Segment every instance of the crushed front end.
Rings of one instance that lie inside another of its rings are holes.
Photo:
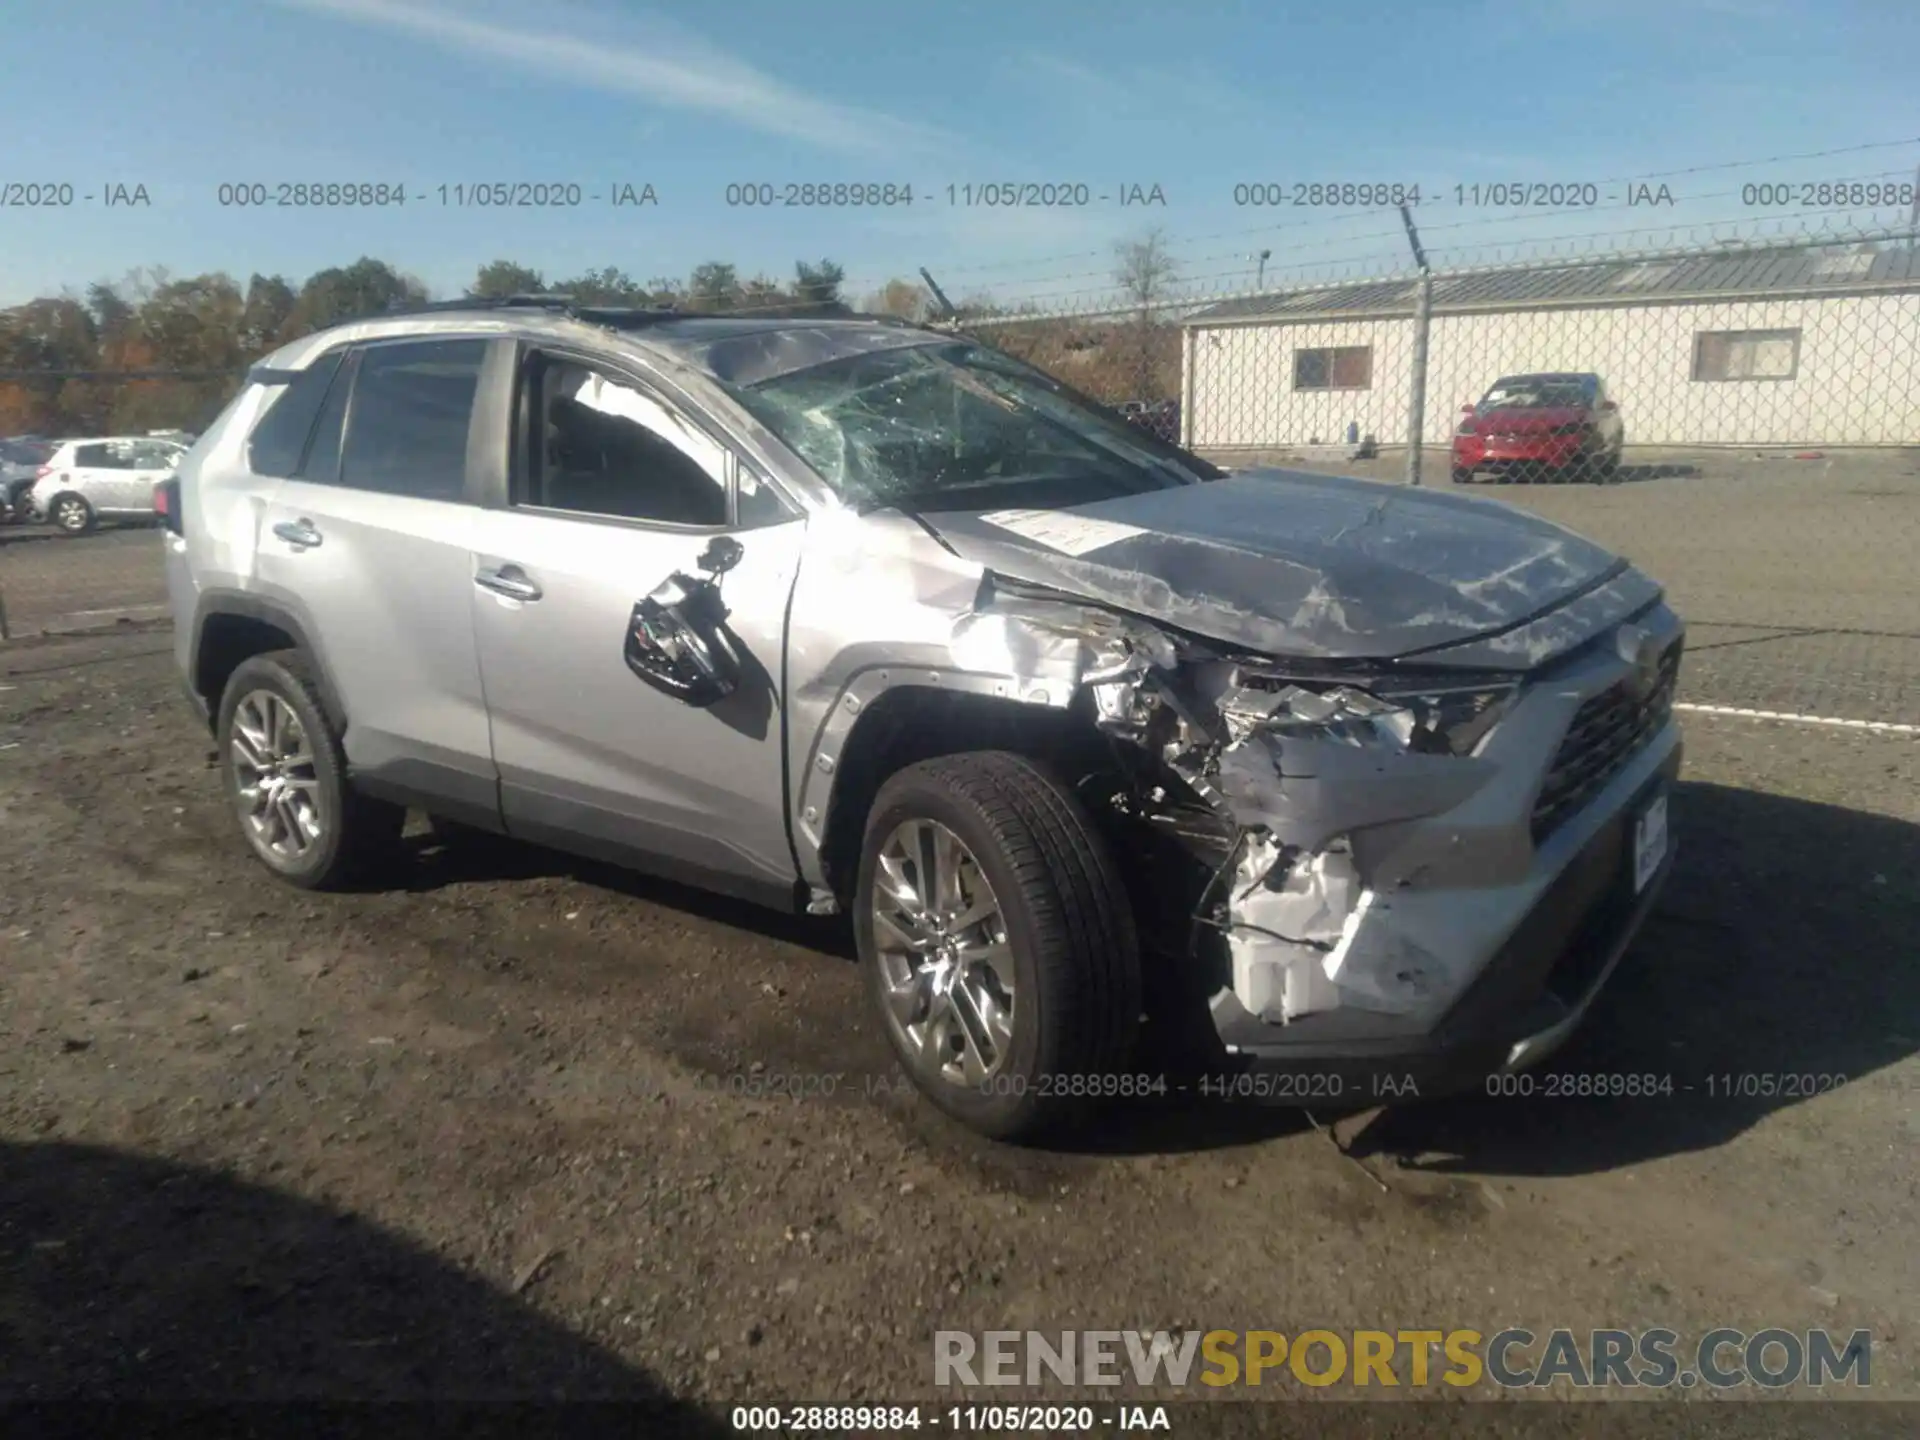
[[[1660,599],[1523,665],[1473,665],[1499,648],[1398,662],[1299,663],[1238,653],[1152,624],[1005,583],[956,633],[956,652],[988,646],[1016,674],[1067,678],[1109,751],[1105,793],[1089,795],[1110,810],[1132,855],[1144,924],[1166,964],[1191,980],[1227,1053],[1265,1066],[1298,1066],[1338,1078],[1322,1095],[1428,1094],[1542,1060],[1575,1026],[1646,915],[1673,862],[1665,809],[1682,751],[1673,705],[1683,624]]]

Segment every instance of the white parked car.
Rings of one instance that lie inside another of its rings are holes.
[[[87,534],[101,519],[153,518],[153,485],[173,474],[189,447],[170,440],[141,436],[65,440],[42,467],[30,493],[29,504],[35,519],[47,521],[69,535]]]

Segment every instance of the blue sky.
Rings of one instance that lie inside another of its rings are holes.
[[[1763,179],[1913,179],[1920,144],[1665,178],[1679,204],[1542,216],[1456,204],[1453,185],[1530,181],[1583,183],[1920,137],[1920,5],[1900,0],[1383,0],[1373,4],[987,0],[720,4],[459,0],[62,0],[31,0],[0,9],[0,51],[17,81],[42,57],[68,76],[8,110],[0,182],[64,182],[95,196],[114,182],[147,187],[151,208],[0,209],[0,304],[158,265],[178,276],[217,270],[305,275],[372,253],[455,295],[486,260],[513,257],[553,276],[611,264],[645,280],[716,258],[785,279],[797,258],[836,258],[856,295],[925,264],[950,292],[1080,303],[1111,284],[1113,243],[1161,226],[1189,284],[1226,290],[1251,283],[1254,250],[1271,249],[1267,276],[1368,274],[1405,264],[1393,217],[1324,209],[1236,207],[1234,185],[1254,181],[1412,181],[1429,197],[1417,213],[1437,261],[1482,262],[1529,238],[1646,230],[1651,240],[1754,214],[1739,187]],[[438,186],[482,182],[652,183],[657,206],[503,211],[440,204]],[[415,199],[385,211],[242,210],[218,204],[222,182],[401,181]],[[880,211],[730,208],[728,183],[809,181],[911,184],[914,204]],[[946,187],[988,182],[1085,183],[1093,196],[1160,185],[1166,206],[996,210],[949,203]],[[1900,207],[1833,218],[1833,226],[1904,221]]]

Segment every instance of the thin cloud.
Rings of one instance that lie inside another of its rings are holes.
[[[442,48],[478,54],[598,90],[635,96],[657,105],[719,117],[749,129],[848,153],[899,153],[903,147],[927,151],[949,143],[941,131],[881,113],[830,101],[788,84],[678,28],[655,19],[645,25],[644,45],[556,32],[548,10],[539,28],[521,28],[407,0],[276,0],[283,6],[331,16],[351,23],[410,34]]]
[[[1251,101],[1210,69],[1198,66],[1129,66],[1109,73],[1055,54],[1028,51],[1005,61],[1006,72],[1055,96],[1063,94],[1083,107],[1094,120],[1107,120],[1117,113],[1137,113],[1164,116],[1171,108],[1189,115],[1199,109],[1222,119],[1244,115],[1251,107]]]

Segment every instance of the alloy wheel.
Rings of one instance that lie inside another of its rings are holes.
[[[881,968],[887,1021],[897,1037],[928,1071],[955,1085],[977,1087],[1004,1069],[1012,1047],[1015,1006],[1014,968],[1006,921],[999,902],[976,857],[953,831],[934,820],[914,819],[897,826],[878,852],[871,910],[874,942]]]
[[[69,496],[55,503],[52,519],[59,528],[72,532],[77,532],[85,528],[88,520],[88,513],[85,504],[77,498]]]
[[[256,848],[276,862],[294,862],[304,858],[326,835],[326,822],[312,747],[298,714],[284,698],[269,690],[252,690],[234,708],[229,759],[233,769],[241,817]]]

